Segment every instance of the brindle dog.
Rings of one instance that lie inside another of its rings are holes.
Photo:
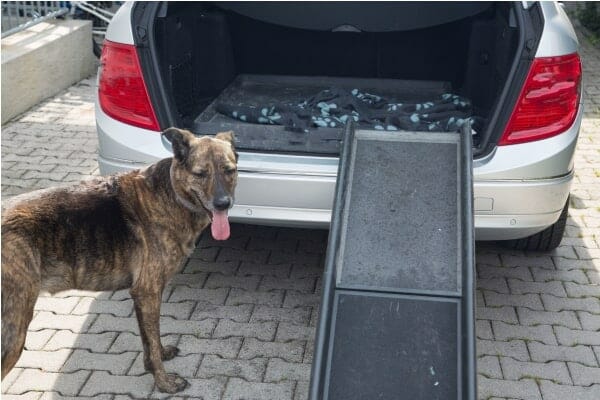
[[[4,213],[2,221],[2,281],[1,376],[5,376],[17,362],[24,346],[27,328],[32,318],[35,303],[40,291],[53,293],[69,289],[101,291],[129,288],[133,300],[143,346],[145,368],[153,373],[157,387],[164,392],[173,393],[183,390],[189,383],[176,374],[167,374],[162,361],[176,357],[179,351],[175,346],[161,346],[159,323],[161,296],[164,286],[178,270],[184,259],[190,255],[202,230],[210,224],[213,237],[219,241],[229,238],[227,211],[231,206],[237,179],[237,155],[234,149],[232,132],[219,133],[214,137],[196,137],[188,131],[170,128],[162,133],[171,141],[174,156],[160,161],[145,169],[80,183],[75,187],[45,190],[21,198]]]

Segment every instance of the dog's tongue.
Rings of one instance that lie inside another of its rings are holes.
[[[229,225],[227,211],[218,211],[216,210],[212,212],[213,216],[211,227],[211,231],[212,235],[215,240],[225,240],[229,238],[230,234],[230,227]]]

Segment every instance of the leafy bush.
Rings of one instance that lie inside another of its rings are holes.
[[[598,2],[586,2],[583,6],[579,8],[578,13],[578,17],[583,26],[584,26],[595,34],[595,36],[600,36],[600,7]]]

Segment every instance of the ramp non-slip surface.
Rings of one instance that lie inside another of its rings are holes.
[[[475,399],[474,272],[474,257],[471,165],[472,161],[470,129],[466,126],[462,133],[393,132],[356,130],[347,125],[341,155],[323,283],[323,296],[315,349],[309,398],[313,400],[420,399]]]
[[[457,185],[459,181],[458,156],[459,143],[453,135],[444,134],[426,135],[427,142],[421,134],[391,133],[360,131],[355,136],[355,143],[349,164],[352,174],[348,182],[346,202],[342,219],[341,248],[342,257],[338,265],[338,287],[373,288],[377,290],[426,290],[458,293],[460,286],[459,252],[460,238],[458,234],[460,215],[458,208]],[[401,137],[407,141],[397,141]]]
[[[454,398],[457,391],[457,339],[458,301],[454,299],[438,302],[419,296],[366,295],[362,293],[342,291],[336,297],[337,312],[333,333],[335,337],[331,358],[332,366],[327,397],[333,399],[366,399],[393,398],[433,400],[445,400]],[[384,394],[398,393],[398,397],[380,397]]]

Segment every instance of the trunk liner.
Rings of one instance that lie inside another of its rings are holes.
[[[191,130],[198,135],[215,134],[222,131],[233,130],[236,136],[236,148],[253,151],[273,151],[291,153],[307,153],[329,155],[338,155],[340,150],[340,141],[343,135],[344,128],[312,128],[309,133],[288,131],[284,126],[246,123],[218,113],[215,106],[218,102],[239,103],[258,106],[311,97],[322,90],[333,87],[362,90],[408,102],[427,101],[450,90],[450,84],[445,82],[363,78],[345,78],[271,75],[249,75],[241,74],[226,88],[221,93],[192,123]]]

